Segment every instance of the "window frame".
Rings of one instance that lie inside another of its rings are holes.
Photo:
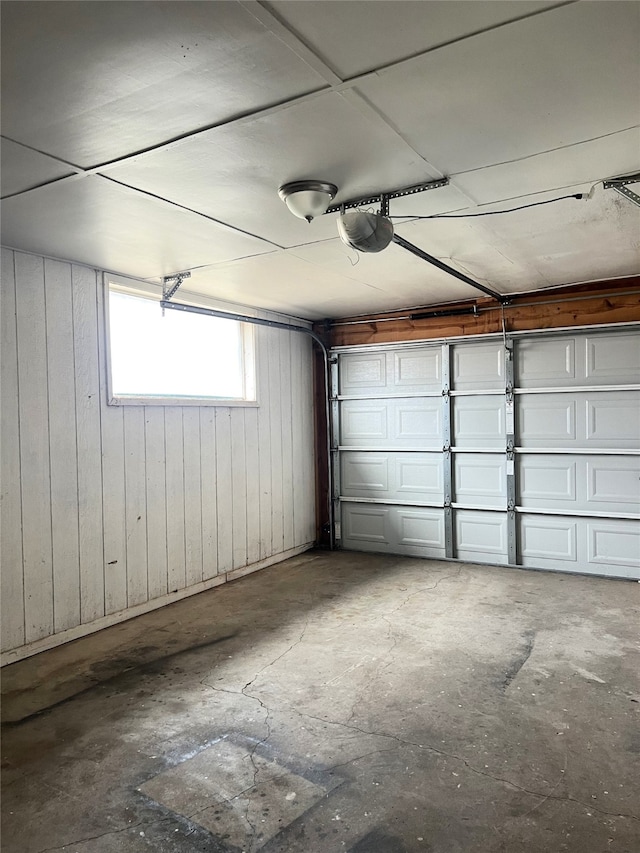
[[[131,396],[115,394],[113,388],[109,303],[111,291],[150,300],[159,303],[163,295],[162,285],[115,275],[105,274],[103,280],[103,307],[107,406],[167,406],[226,407],[258,407],[255,326],[239,320],[242,351],[243,383],[243,398],[154,395]],[[179,297],[172,299],[177,303],[221,310],[233,313],[237,306],[211,299],[205,296],[181,290]]]

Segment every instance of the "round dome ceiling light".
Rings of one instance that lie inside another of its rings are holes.
[[[285,202],[290,211],[297,217],[310,223],[314,218],[325,213],[338,192],[338,187],[331,183],[315,180],[302,180],[284,184],[279,189],[280,198]]]

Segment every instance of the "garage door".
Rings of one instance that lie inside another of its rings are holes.
[[[346,549],[503,564],[640,579],[640,337],[636,330],[628,329],[513,337],[337,350],[333,352],[332,397],[334,494],[337,544]]]

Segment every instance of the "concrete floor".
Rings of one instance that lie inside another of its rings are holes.
[[[7,853],[138,851],[350,853],[557,853],[637,853],[640,849],[640,694],[638,656],[638,584],[396,557],[313,552],[4,669],[3,850]]]

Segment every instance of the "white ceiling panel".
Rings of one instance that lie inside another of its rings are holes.
[[[92,166],[174,138],[185,133],[324,86],[325,81],[237,2],[125,2],[8,2],[2,4],[3,30],[12,34],[3,43],[3,134],[81,166]]]
[[[454,181],[455,185],[481,205],[504,199],[511,199],[556,189],[559,195],[564,193],[564,188],[583,183],[592,184],[601,179],[636,173],[640,165],[640,128],[633,128],[600,139],[536,155],[526,159],[456,175]]]
[[[2,196],[4,197],[68,175],[73,174],[74,170],[60,162],[9,140],[3,138],[1,148],[1,156],[2,160],[1,173]]]
[[[337,238],[328,242],[300,247],[289,251],[331,275],[339,275],[346,279],[359,281],[377,289],[378,310],[391,310],[405,306],[426,304],[432,302],[471,298],[479,292],[446,273],[417,258],[395,244],[376,254],[362,254],[348,248]],[[372,296],[365,293],[366,300],[359,303],[356,313],[366,313]],[[405,224],[398,230],[406,239],[411,240],[412,229]],[[431,253],[431,249],[424,243],[420,246]]]
[[[335,223],[321,219],[309,224],[294,217],[279,198],[278,187],[288,181],[311,178],[332,182],[339,187],[338,201],[431,180],[422,160],[388,126],[372,122],[337,93],[328,93],[304,103],[268,115],[212,130],[164,151],[159,151],[109,170],[109,175],[128,184],[180,203],[286,247],[324,239],[335,236]],[[445,198],[435,189],[433,203]]]
[[[2,243],[11,247],[85,263],[116,272],[142,278],[163,275],[229,259],[272,251],[273,247],[257,239],[228,229],[205,218],[131,191],[103,178],[90,177],[57,184],[2,202]]]
[[[373,3],[354,0],[347,2],[332,2],[329,9],[325,0],[277,0],[266,4],[288,25],[343,79],[383,66],[483,30],[555,5],[551,2],[508,2],[461,0],[454,2],[416,2],[412,0],[382,0]]]
[[[331,272],[301,259],[288,252],[282,251],[262,258],[253,258],[193,271],[188,285],[189,291],[233,302],[247,304],[310,319],[320,319],[326,317],[345,316],[360,310],[361,305],[386,304],[387,294],[348,276]]]
[[[482,220],[483,226],[490,230],[495,245],[508,248],[509,256],[533,278],[541,276],[551,285],[568,284],[605,278],[637,275],[640,268],[640,208],[611,189],[605,190],[599,187],[590,201],[568,202]]]
[[[559,8],[448,46],[367,79],[357,89],[402,132],[403,136],[429,161],[448,174],[512,160],[612,133],[640,123],[640,4],[633,2],[580,3]]]

